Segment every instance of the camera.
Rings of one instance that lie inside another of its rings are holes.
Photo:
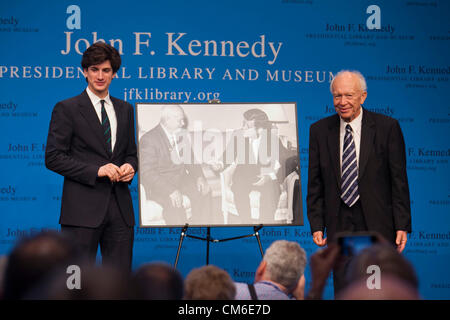
[[[336,235],[337,241],[341,249],[341,254],[347,256],[352,256],[356,255],[361,251],[366,248],[371,246],[374,244],[379,242],[379,238],[376,233],[372,232],[356,232],[350,233],[344,232],[346,233],[340,233]]]

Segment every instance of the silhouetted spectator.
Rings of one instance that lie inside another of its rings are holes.
[[[413,287],[398,277],[391,274],[381,274],[381,284],[380,288],[375,288],[369,289],[366,279],[361,278],[361,279],[354,281],[338,294],[336,298],[338,300],[419,300],[420,296],[416,288]]]
[[[0,300],[4,299],[3,298],[4,279],[5,272],[8,260],[8,257],[6,256],[0,256]]]
[[[372,265],[379,266],[382,276],[391,275],[405,282],[414,289],[418,289],[418,281],[416,273],[410,262],[397,251],[393,246],[389,245],[375,244],[361,251],[349,264],[346,274],[346,283],[350,284],[351,283],[361,279],[366,279],[370,274],[367,273],[367,268]]]
[[[236,283],[236,300],[269,300],[304,299],[304,288],[305,284],[304,273],[307,261],[306,253],[298,243],[284,240],[279,240],[272,243],[266,251],[262,260],[256,271],[254,284]]]
[[[40,300],[123,300],[132,299],[136,297],[132,287],[128,272],[111,266],[94,266],[90,262],[79,266],[79,273],[78,286],[76,286],[77,282],[74,278],[75,272],[70,273],[64,272],[58,272],[47,277],[31,290],[29,294],[25,296],[25,299]]]
[[[212,265],[209,265],[194,269],[186,276],[185,282],[184,299],[189,300],[233,300],[235,296],[236,292],[235,284],[227,272],[224,270]]]
[[[369,299],[377,299],[383,297],[386,299],[394,294],[409,290],[408,296],[414,297],[418,298],[418,280],[415,272],[411,264],[392,246],[386,243],[372,245],[364,249],[353,257],[348,266],[345,277],[346,278],[344,289],[351,288],[349,292],[347,289],[344,297],[356,297],[352,291],[361,292],[366,292],[362,289],[368,290],[366,294],[360,296]],[[329,274],[341,257],[340,252],[340,246],[330,243],[327,248],[320,250],[311,256],[310,262],[312,279],[311,288],[307,295],[307,299],[321,299],[324,287]],[[369,266],[377,266],[380,271],[380,279],[381,288],[384,289],[384,282],[387,281],[385,292],[375,292],[380,289],[369,289],[367,285],[367,280],[375,273],[367,271]],[[403,299],[401,296],[397,299]]]
[[[183,278],[179,272],[168,264],[160,263],[150,263],[142,266],[137,269],[132,276],[133,287],[136,289],[136,299],[153,300],[181,300],[183,297]]]
[[[70,265],[80,263],[80,259],[77,249],[72,242],[67,236],[55,231],[47,231],[25,238],[17,244],[8,257],[8,261],[5,272],[4,289],[4,299],[9,300],[21,299],[27,291],[35,285],[48,274],[60,270],[65,270]]]

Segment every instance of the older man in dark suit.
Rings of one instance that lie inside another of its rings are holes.
[[[109,86],[121,63],[121,59],[117,50],[110,45],[99,42],[89,47],[83,54],[82,65],[88,86],[84,92],[77,96],[57,103],[53,110],[47,141],[45,160],[47,168],[64,176],[64,182],[61,209],[60,224],[63,231],[72,233],[79,244],[94,262],[99,243],[104,263],[112,264],[127,270],[131,269],[133,238],[134,214],[130,192],[128,187],[137,169],[137,151],[135,142],[134,115],[133,108],[130,104],[109,95]]]
[[[186,118],[184,111],[179,105],[168,105],[162,108],[160,123],[141,137],[140,142],[141,178],[140,182],[144,187],[146,196],[150,199],[156,201],[163,209],[163,217],[167,225],[201,225],[205,223],[204,214],[209,205],[209,200],[207,196],[210,190],[209,186],[203,174],[201,165],[195,164],[187,130],[185,130]]]
[[[335,241],[335,233],[347,231],[376,231],[396,246],[401,253],[407,243],[407,233],[411,231],[410,199],[406,168],[405,144],[399,124],[395,119],[363,109],[362,106],[367,96],[366,82],[362,74],[356,71],[341,71],[334,78],[330,87],[337,114],[321,120],[311,125],[310,132],[307,210],[314,242],[320,246],[326,245],[327,241]],[[344,284],[342,270],[335,270],[335,294]],[[323,237],[326,231],[328,237]]]

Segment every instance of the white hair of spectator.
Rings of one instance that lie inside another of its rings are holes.
[[[272,243],[266,251],[264,255],[263,259],[267,264],[266,271],[270,280],[282,285],[290,291],[294,290],[299,280],[304,273],[307,261],[306,252],[298,243],[284,240],[279,240]]]

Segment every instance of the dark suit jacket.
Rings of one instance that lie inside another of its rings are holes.
[[[192,153],[189,156],[192,161],[192,163],[188,164],[172,162],[171,153],[173,151],[168,138],[160,124],[149,131],[142,136],[139,142],[140,147],[141,175],[140,183],[144,186],[147,197],[157,200],[160,198],[166,198],[176,190],[181,190],[183,186],[194,183],[198,177],[203,176],[200,166],[193,163]],[[183,147],[183,141],[178,146]],[[187,148],[191,153],[191,147]]]
[[[411,220],[409,190],[406,171],[406,159],[404,139],[399,124],[395,119],[368,111],[364,109],[363,111],[359,165],[358,182],[361,204],[368,230],[378,232],[391,242],[395,242],[395,232],[400,229],[411,233]],[[340,120],[338,114],[323,119],[311,125],[310,130],[309,161],[307,207],[308,217],[312,232],[326,230],[329,240],[333,239],[336,229],[340,205],[340,142],[339,138]]]
[[[113,154],[109,154],[98,117],[86,91],[78,96],[57,103],[53,110],[48,134],[45,157],[45,163],[47,168],[64,176],[60,223],[66,225],[89,227],[98,227],[102,222],[105,216],[113,188],[124,220],[130,226],[134,225],[134,214],[130,192],[127,183],[120,182],[112,184],[107,177],[97,178],[99,167],[109,163],[119,166],[129,162],[137,172],[137,152],[135,143],[134,122],[134,110],[130,104],[118,99],[111,97],[117,119],[117,136]]]

